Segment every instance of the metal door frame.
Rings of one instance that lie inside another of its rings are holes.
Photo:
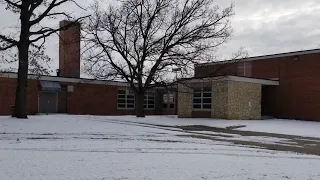
[[[40,91],[38,94],[38,113],[40,113],[40,95],[43,93],[47,93],[45,92]],[[59,93],[57,92],[53,94],[57,95],[56,96],[56,111],[58,114],[58,110],[59,98],[58,99]]]

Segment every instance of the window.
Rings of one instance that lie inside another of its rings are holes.
[[[212,95],[211,88],[196,88],[195,90],[194,88],[193,99],[193,108],[196,109],[211,109],[211,105]]]
[[[168,93],[163,95],[163,108],[170,108],[170,109],[174,108],[175,104],[175,100],[174,93],[172,93],[168,92]]]
[[[127,89],[122,89],[124,90],[118,90],[118,108],[124,108],[133,109],[135,106],[135,96],[133,92],[131,90]]]
[[[147,109],[154,109],[155,107],[155,93],[152,91],[147,91],[144,96],[144,108]]]

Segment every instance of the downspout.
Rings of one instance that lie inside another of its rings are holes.
[[[65,93],[66,91],[66,95],[65,98],[66,96],[65,102],[66,100],[65,105],[66,103],[65,111],[67,115],[68,113],[68,86],[66,86]]]
[[[245,77],[247,73],[246,72],[246,61],[244,61],[244,75]]]

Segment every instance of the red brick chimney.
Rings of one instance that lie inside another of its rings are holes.
[[[60,31],[59,46],[59,76],[65,77],[80,78],[80,27],[80,23],[75,23],[67,29],[62,30]],[[71,23],[71,21],[64,20],[60,22],[60,27],[64,27]]]

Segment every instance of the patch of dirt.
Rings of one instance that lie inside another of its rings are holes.
[[[246,127],[246,125],[238,125],[234,126],[229,126],[225,128],[228,129],[232,130]]]
[[[64,138],[50,137],[28,137],[25,139],[32,140],[41,140],[54,139],[62,139]]]
[[[192,126],[176,126],[176,128],[179,128],[191,134],[181,135],[177,136],[188,137],[203,139],[207,139],[215,141],[220,141],[233,143],[233,144],[249,146],[271,150],[282,151],[287,151],[306,154],[316,155],[320,156],[320,139],[311,137],[305,137],[290,135],[271,133],[260,132],[248,131],[242,131],[236,130],[238,127],[221,128],[198,125]],[[253,141],[248,138],[248,140],[245,140],[245,137],[250,137],[257,137],[278,138],[285,139],[287,141],[270,143],[260,142]],[[244,137],[244,140],[238,140],[234,139],[220,138],[228,136],[223,134],[221,135],[217,134],[203,133],[196,133],[200,131],[209,131],[217,133],[223,133],[230,134],[231,137],[238,136]]]

